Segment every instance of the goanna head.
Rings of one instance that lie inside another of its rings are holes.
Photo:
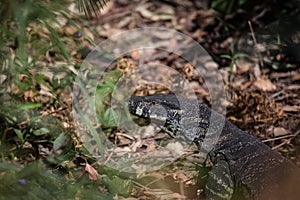
[[[171,137],[180,138],[184,138],[192,141],[196,138],[199,138],[199,121],[197,117],[198,112],[194,112],[198,109],[198,104],[193,104],[190,100],[177,96],[173,95],[155,94],[157,95],[145,96],[134,96],[130,98],[128,108],[129,106],[129,112],[134,115],[142,118],[151,120],[151,122],[159,126],[168,133]]]

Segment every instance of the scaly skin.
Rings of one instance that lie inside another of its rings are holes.
[[[206,151],[214,165],[209,173],[209,177],[205,187],[205,192],[207,199],[215,200],[232,199],[280,199],[281,197],[274,195],[284,187],[292,173],[299,173],[299,169],[291,162],[273,150],[256,138],[243,131],[228,121],[221,115],[207,107],[194,101],[179,96],[171,95],[156,94],[149,96],[138,96],[132,97],[129,101],[129,110],[131,114],[142,118],[149,119],[160,127],[172,137],[179,138],[196,143],[199,147],[200,151]],[[205,147],[200,148],[204,140],[209,141],[216,141],[215,146]]]

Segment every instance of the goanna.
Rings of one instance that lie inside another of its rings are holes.
[[[237,127],[228,121],[221,115],[202,104],[195,103],[195,101],[174,95],[157,94],[149,96],[134,96],[130,98],[128,107],[130,113],[141,118],[149,119],[160,127],[167,133],[173,137],[196,143],[199,147],[200,151],[207,151],[207,155],[214,164],[209,174],[205,188],[205,195],[207,199],[215,200],[232,199],[298,199],[294,193],[299,193],[300,186],[295,187],[300,181],[294,184],[290,182],[295,174],[299,175],[299,169],[290,161],[264,144],[258,139]],[[200,148],[204,140],[211,141],[213,146],[209,147]]]

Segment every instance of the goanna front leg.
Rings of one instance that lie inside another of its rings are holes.
[[[224,159],[222,155],[216,155],[213,159],[214,163],[214,165],[209,173],[209,174],[206,185],[205,186],[205,194],[207,199],[210,200],[229,200],[232,198],[234,191],[234,181],[231,175],[231,174],[228,162]]]

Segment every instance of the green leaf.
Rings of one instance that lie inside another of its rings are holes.
[[[104,126],[109,127],[113,127],[117,125],[116,122],[117,118],[118,120],[119,118],[120,117],[118,113],[111,108],[108,108],[105,112],[103,116],[102,122]]]
[[[103,77],[105,81],[106,82],[110,83],[111,82],[116,83],[120,77],[122,75],[120,71],[115,70],[111,70],[111,71],[106,72],[105,76]]]
[[[232,56],[227,54],[220,55],[221,58],[225,58],[231,60],[232,58]]]
[[[100,98],[98,99],[96,100],[101,100],[101,101],[105,99],[106,96],[112,92],[112,89],[109,87],[101,87],[100,89],[99,87],[96,91],[97,98],[98,97]]]
[[[4,171],[9,170],[18,171],[22,169],[14,165],[4,162],[0,162],[0,171]]]
[[[16,82],[17,86],[21,88],[19,89],[26,90],[27,90],[33,87],[34,85],[32,81],[30,80],[22,82],[18,81]]]
[[[103,180],[104,184],[108,189],[110,193],[118,194],[122,196],[127,197],[131,194],[133,188],[133,184],[131,180],[130,179],[126,179],[126,180],[120,178],[116,176],[115,176],[111,179],[108,177],[103,177]]]
[[[59,87],[59,83],[57,77],[55,76],[52,77],[52,84],[54,89],[55,87],[55,89]]]
[[[66,87],[70,86],[73,80],[73,77],[71,76],[68,76],[64,77],[64,78],[60,80],[60,85],[58,86],[62,87]]]
[[[27,110],[31,109],[38,108],[42,107],[42,103],[28,103],[24,104],[21,104],[19,107],[19,109],[23,110]]]
[[[70,140],[69,136],[64,133],[63,133],[59,135],[55,140],[53,144],[53,150],[56,151],[62,147],[63,147],[70,141],[69,138]]]
[[[51,131],[47,128],[40,128],[40,129],[33,131],[33,134],[36,136],[44,135],[49,133]]]
[[[10,116],[5,116],[5,120],[10,124],[15,124],[16,123],[14,119],[13,121],[13,118]]]
[[[50,38],[54,45],[59,51],[62,55],[67,61],[70,61],[70,55],[68,51],[66,50],[65,45],[58,34],[56,30],[45,21],[44,24],[44,26],[48,29],[51,34],[50,33]]]
[[[44,81],[45,75],[43,74],[39,74],[35,77],[35,81],[36,79],[37,83],[41,83],[39,84],[46,82]]]
[[[23,133],[18,129],[14,129],[14,131],[17,135],[19,139],[23,142],[24,142],[24,140]]]
[[[244,53],[236,53],[238,54],[234,54],[233,58],[236,59],[242,57],[248,57],[248,54]]]

